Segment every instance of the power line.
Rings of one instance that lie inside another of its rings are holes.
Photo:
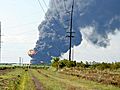
[[[46,4],[45,0],[43,0],[44,5],[45,3],[46,8],[48,8],[47,4]]]
[[[58,23],[54,17],[52,17],[52,18],[56,24],[58,24],[57,26],[59,27],[57,28],[63,28],[64,30],[64,25],[63,27],[59,25]],[[38,0],[39,4],[41,8],[44,13],[45,15],[46,13],[40,1]],[[46,15],[47,20],[49,21],[49,17]],[[51,28],[54,30],[55,30],[53,27]]]
[[[57,9],[57,7],[54,0],[53,1],[53,2],[56,12],[58,15],[58,17],[60,17],[59,13]]]
[[[71,11],[67,10],[66,1],[68,0],[63,0],[63,4],[66,14],[70,14]]]
[[[63,0],[63,2],[64,8],[66,12],[68,11],[66,7],[66,2],[65,4],[66,0]]]
[[[56,5],[55,0],[53,0],[53,2],[56,12],[58,16],[59,19],[60,17],[60,15]],[[62,21],[60,22],[65,30],[68,29],[68,25],[67,28],[64,23],[66,22],[66,21]],[[67,22],[68,22],[69,21],[67,21]]]
[[[54,0],[53,1],[53,3],[58,16],[59,17],[60,16],[58,11]],[[44,0],[42,0],[46,7],[47,9],[48,7],[46,3]],[[39,0],[40,6],[42,6],[40,2]],[[44,9],[44,11],[45,11],[45,10]],[[53,18],[54,18],[54,17],[53,16]]]
[[[38,2],[43,12],[46,13],[40,1],[38,0]]]
[[[60,16],[59,12],[57,8],[57,6],[55,2],[55,0],[53,0],[53,2],[56,12],[58,16],[59,19],[60,17]],[[68,20],[64,21],[62,21],[60,22],[65,30],[69,28],[64,26],[64,22],[68,22]]]
[[[69,18],[70,14],[71,11],[67,10],[66,5],[66,1],[68,0],[63,0],[63,5],[66,15],[68,15]],[[69,19],[63,22],[67,22],[68,24],[67,28],[66,26],[65,29],[69,29],[69,26],[70,22],[69,24],[70,20],[71,19],[67,18]]]

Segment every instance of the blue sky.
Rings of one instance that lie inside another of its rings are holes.
[[[0,0],[0,20],[2,24],[2,34],[5,36],[2,36],[2,42],[3,40],[2,47],[2,62],[18,62],[19,57],[22,57],[24,61],[25,62],[29,62],[30,58],[27,54],[28,50],[35,47],[35,44],[38,39],[39,36],[37,35],[39,34],[38,30],[38,26],[44,18],[44,14],[40,7],[38,3],[38,0]],[[75,52],[74,57],[75,55],[74,59],[78,61],[82,60],[95,61],[103,61],[110,62],[119,61],[120,59],[120,40],[120,34],[118,31],[117,34],[115,36],[111,35],[108,36],[111,38],[111,45],[106,48],[95,47],[95,46],[89,43],[85,40],[83,40],[82,44],[79,46],[74,48]],[[45,10],[46,12],[47,10],[47,9],[42,1],[43,0],[40,0]],[[68,58],[68,53],[67,53],[62,56],[64,58]],[[45,0],[48,6],[49,1],[50,0]]]

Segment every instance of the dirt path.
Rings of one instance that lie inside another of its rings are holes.
[[[44,90],[42,86],[37,78],[33,76],[32,79],[35,85],[36,89],[37,90]]]

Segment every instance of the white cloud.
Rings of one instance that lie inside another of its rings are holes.
[[[83,39],[82,43],[80,43],[82,44],[74,48],[74,60],[79,61],[91,61],[106,62],[111,62],[120,61],[120,50],[119,52],[120,48],[120,40],[119,42],[120,38],[120,32],[116,32],[118,33],[115,35],[109,35],[109,38],[111,38],[110,44],[111,45],[106,48],[101,47],[97,47],[87,41],[88,40]],[[68,59],[68,52],[63,55],[61,56]]]

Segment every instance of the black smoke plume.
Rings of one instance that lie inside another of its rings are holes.
[[[120,31],[120,0],[74,0],[75,1],[74,6],[73,25],[73,29],[75,38],[72,39],[72,47],[80,45],[82,41],[82,35],[83,34],[84,34],[87,40],[93,44],[102,47],[108,47],[106,46],[110,45],[108,35],[111,34],[115,34],[116,31]],[[46,13],[45,20],[40,24],[38,28],[39,32],[39,38],[34,49],[37,53],[33,56],[31,57],[33,58],[32,63],[40,63],[40,61],[48,62],[50,61],[52,56],[59,57],[57,56],[61,56],[62,53],[66,53],[69,49],[69,38],[66,37],[67,35],[66,31],[67,32],[69,31],[69,27],[70,13],[73,0],[54,0],[50,0],[50,4],[47,12]],[[88,34],[89,30],[89,27],[92,27],[92,31]],[[80,31],[83,29],[81,28],[88,28],[88,30]],[[82,33],[81,35],[81,32],[84,32]]]

